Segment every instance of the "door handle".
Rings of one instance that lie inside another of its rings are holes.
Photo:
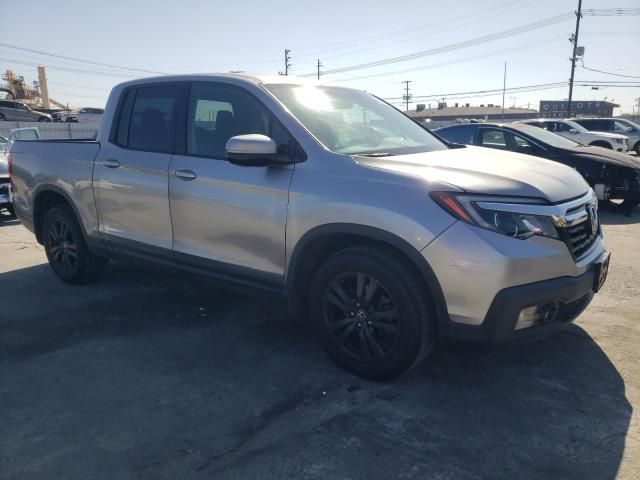
[[[197,178],[197,174],[190,170],[184,169],[179,169],[181,170],[176,170],[172,172],[171,173],[178,178],[189,181]]]
[[[120,162],[114,159],[108,159],[110,160],[106,160],[102,161],[102,165],[108,168],[117,168],[121,166]]]

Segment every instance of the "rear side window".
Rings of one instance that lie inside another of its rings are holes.
[[[177,89],[176,85],[160,85],[144,87],[137,89],[129,123],[129,132],[128,145],[129,149],[171,153],[173,149],[173,140],[175,129],[175,120]]]
[[[435,132],[437,134],[450,141],[451,142],[461,144],[473,144],[476,128],[472,126],[458,126],[447,128],[442,129]]]
[[[593,120],[577,120],[577,124],[578,123],[587,129],[591,131],[605,131],[605,132],[610,130],[610,122],[606,120],[601,120],[595,119]]]
[[[502,149],[507,149],[507,141],[506,136],[504,131],[498,130],[486,129],[482,129],[480,137],[480,144],[486,147]]]
[[[134,88],[126,91],[116,113],[116,120],[112,129],[112,134],[110,141],[125,148],[155,152],[173,153],[173,142],[175,134],[178,87],[172,83]]]

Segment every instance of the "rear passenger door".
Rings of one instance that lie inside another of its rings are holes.
[[[245,167],[232,164],[226,158],[226,143],[231,136],[254,133],[268,135],[277,143],[279,155],[289,156],[298,148],[293,139],[267,109],[245,89],[228,84],[208,82],[191,85],[186,111],[186,130],[180,154],[176,153],[171,163],[169,182],[170,204],[174,235],[174,257],[178,262],[197,268],[206,269],[221,276],[268,286],[277,286],[282,282],[285,264],[285,230],[287,214],[289,186],[294,169],[293,164],[270,167]]]
[[[99,220],[100,232],[114,253],[137,253],[143,255],[156,254],[171,258],[172,232],[168,195],[168,171],[174,146],[179,93],[182,88],[177,84],[154,84],[127,89],[123,92],[109,140],[102,143],[94,169],[94,188]]]

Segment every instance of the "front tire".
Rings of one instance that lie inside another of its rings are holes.
[[[379,380],[394,378],[408,371],[420,363],[430,352],[435,344],[435,318],[430,297],[419,274],[411,263],[395,251],[387,248],[363,245],[345,249],[332,255],[319,267],[311,282],[309,305],[313,324],[322,345],[330,357],[339,365],[349,371],[366,378]]]
[[[89,250],[75,215],[69,206],[63,205],[54,207],[47,211],[43,225],[43,235],[45,251],[51,267],[55,274],[63,281],[70,284],[81,284],[88,283],[96,279],[106,266],[107,259],[96,256]]]

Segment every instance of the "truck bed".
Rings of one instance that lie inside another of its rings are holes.
[[[44,189],[67,197],[71,204],[76,206],[81,220],[87,232],[93,229],[97,220],[92,183],[94,160],[100,149],[100,143],[93,139],[67,139],[59,140],[40,140],[16,141],[11,148],[13,171],[13,200],[15,209],[25,218],[32,217],[33,204]]]

